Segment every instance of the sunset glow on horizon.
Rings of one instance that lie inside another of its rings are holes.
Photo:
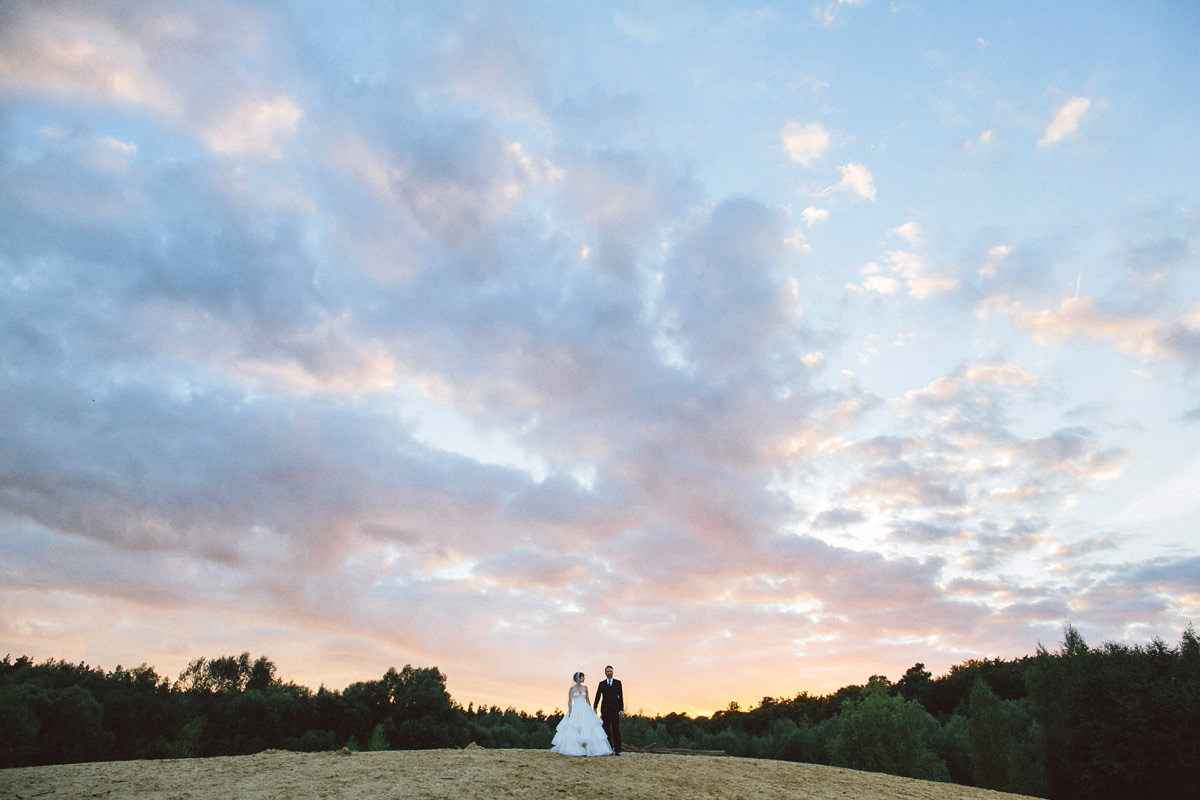
[[[593,684],[613,663],[632,711],[701,713],[900,676],[919,661],[936,676],[971,658],[1015,658],[1058,647],[1069,624],[1090,644],[1175,642],[1200,613],[1200,121],[1200,5],[1176,2],[1006,5],[871,0],[743,5],[714,2],[15,2],[0,13],[0,654],[132,668],[145,663],[173,681],[191,660],[247,652],[272,659],[282,680],[337,690],[407,664],[441,669],[455,702],[532,711],[562,708],[576,669]]]

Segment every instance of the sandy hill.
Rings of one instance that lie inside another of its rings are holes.
[[[537,750],[489,750],[473,746],[460,750],[311,753],[268,751],[250,756],[176,760],[92,763],[0,770],[0,799],[77,800],[88,798],[155,800],[296,800],[314,798],[344,798],[358,800],[418,800],[482,798],[523,798],[534,800],[603,799],[702,800],[706,798],[786,798],[800,800],[978,800],[1020,797],[986,790],[808,764],[714,756],[626,753],[619,757],[571,758]]]

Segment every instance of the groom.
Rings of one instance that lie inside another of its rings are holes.
[[[599,705],[603,727],[615,755],[620,755],[621,751],[620,718],[624,711],[624,705],[621,681],[613,679],[613,667],[610,665],[605,668],[606,679],[600,682],[596,688],[593,708]]]

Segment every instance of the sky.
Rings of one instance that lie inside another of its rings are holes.
[[[1089,642],[1175,643],[1200,614],[1200,13],[1196,2],[978,3],[864,0],[755,4],[703,2],[36,2],[0,0],[0,653],[125,668],[146,664],[172,680],[196,657],[267,655],[283,680],[336,691],[408,664],[441,669],[455,702],[533,710],[563,708],[572,673],[614,666],[632,711],[701,713],[900,676],[917,662],[937,676],[971,658],[1017,658],[1060,646],[1068,624]]]

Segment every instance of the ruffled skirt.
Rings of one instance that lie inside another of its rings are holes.
[[[585,703],[576,702],[569,716],[564,716],[557,727],[552,742],[551,752],[573,756],[598,756],[609,755],[613,753],[600,719],[592,708]]]

